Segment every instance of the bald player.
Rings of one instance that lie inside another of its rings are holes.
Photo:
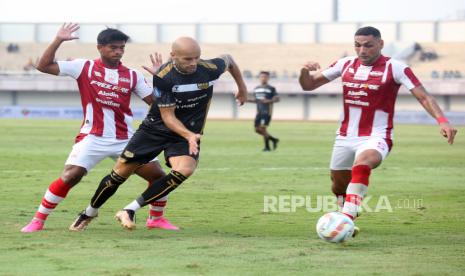
[[[157,65],[162,63],[161,56],[157,53],[150,56],[153,67],[143,67],[153,75],[153,85],[157,103],[152,105],[147,116],[127,145],[118,159],[111,173],[102,179],[94,197],[98,197],[98,201],[102,204],[113,194],[107,192],[107,186],[119,186],[142,165],[147,163],[163,151],[167,165],[172,169],[166,176],[152,183],[139,197],[117,213],[116,217],[124,228],[131,230],[136,227],[134,218],[136,210],[167,195],[193,174],[197,166],[200,150],[199,146],[212,96],[214,82],[227,70],[232,76],[238,86],[238,91],[235,95],[237,101],[241,105],[247,100],[247,90],[238,66],[230,55],[223,55],[217,58],[206,60],[200,59],[201,50],[198,44],[194,39],[187,37],[179,37],[172,45],[169,61],[157,69]]]

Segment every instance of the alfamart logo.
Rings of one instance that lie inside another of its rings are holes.
[[[314,196],[290,195],[265,195],[263,201],[263,212],[268,213],[285,213],[296,212],[297,210],[304,209],[308,212],[325,212],[340,211],[338,206],[337,199],[334,195],[318,195]],[[366,196],[361,203],[361,212],[392,212],[396,209],[408,209],[410,208],[423,209],[423,199],[412,199],[414,198],[399,199],[393,202],[389,198],[388,196],[382,195],[376,198],[372,196]]]

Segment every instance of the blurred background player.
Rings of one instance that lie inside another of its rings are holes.
[[[356,218],[359,212],[361,202],[367,191],[371,170],[379,166],[387,156],[392,147],[394,108],[398,90],[402,84],[410,91],[428,113],[437,120],[441,134],[447,138],[447,142],[452,145],[457,131],[450,124],[435,100],[425,89],[409,67],[403,63],[380,54],[384,44],[379,30],[373,27],[363,27],[356,31],[354,41],[356,56],[345,57],[335,62],[328,68],[320,72],[320,65],[312,61],[305,64],[301,70],[299,82],[304,90],[313,90],[339,77],[342,77],[344,111],[340,128],[338,129],[330,164],[333,193],[337,196],[342,212],[352,219]]]
[[[267,128],[271,121],[273,107],[273,103],[279,102],[279,97],[275,88],[268,84],[270,77],[270,73],[267,71],[261,71],[259,74],[260,85],[256,87],[253,92],[255,99],[248,100],[248,102],[253,102],[257,104],[257,112],[254,123],[255,131],[257,133],[263,137],[265,146],[263,151],[270,151],[270,140],[272,143],[273,149],[274,151],[277,147],[279,139],[274,137],[268,133]]]
[[[100,58],[95,60],[77,59],[70,61],[55,61],[55,53],[63,42],[79,38],[72,34],[80,28],[77,24],[64,24],[58,31],[55,38],[42,55],[37,65],[37,69],[42,72],[54,75],[69,76],[77,80],[84,114],[84,118],[80,131],[60,177],[50,184],[32,221],[20,230],[24,232],[34,232],[42,230],[47,217],[66,196],[71,188],[80,182],[83,176],[107,156],[116,159],[122,151],[132,135],[132,114],[129,104],[133,92],[148,104],[153,104],[152,88],[148,86],[141,73],[123,66],[120,61],[124,53],[126,42],[130,37],[118,30],[109,28],[100,32],[97,38],[97,48],[100,54]],[[152,217],[147,222],[147,226],[173,229],[177,228],[163,218],[163,208],[166,203],[166,198],[161,198],[158,202],[154,202],[150,213]],[[78,217],[74,223],[70,226],[70,230],[77,231],[84,230],[93,218],[97,216],[100,205],[96,205],[94,200]],[[165,175],[159,164],[155,158],[142,167],[136,169],[135,173],[142,177],[150,183]],[[107,192],[112,194],[116,193],[117,185],[106,185]]]
[[[247,98],[247,90],[239,68],[230,55],[225,55],[209,60],[200,60],[201,52],[200,46],[194,39],[187,37],[181,37],[173,42],[171,52],[171,59],[158,70],[148,70],[153,76],[153,83],[156,96],[156,105],[151,106],[149,113],[124,150],[114,167],[111,173],[103,178],[95,194],[100,194],[103,203],[107,193],[105,189],[107,183],[118,181],[115,185],[119,185],[129,177],[141,164],[145,164],[155,157],[164,150],[165,159],[172,170],[166,176],[153,182],[139,197],[116,214],[116,218],[120,221],[123,227],[129,229],[134,229],[136,225],[134,220],[135,212],[142,207],[166,196],[194,173],[198,163],[200,139],[204,128],[213,92],[213,84],[225,71],[229,71],[237,84],[238,90],[235,96],[239,104],[243,104]],[[157,53],[152,59],[152,63],[156,64],[162,58]]]

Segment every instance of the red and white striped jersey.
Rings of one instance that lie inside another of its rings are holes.
[[[118,139],[127,139],[131,137],[133,133],[132,124],[133,116],[130,107],[131,94],[134,92],[141,98],[148,96],[152,93],[152,89],[146,82],[142,74],[134,70],[128,68],[120,64],[117,69],[112,69],[106,68],[100,59],[92,60],[80,59],[76,59],[71,61],[58,61],[60,75],[65,76],[69,76],[77,80],[84,114],[84,119],[79,134],[76,138],[76,142],[80,141],[84,136],[90,134],[102,137],[112,137]]]
[[[393,121],[396,100],[398,91],[402,84],[409,90],[421,85],[419,81],[407,65],[399,61],[381,55],[371,66],[364,66],[356,56],[342,58],[321,73],[331,81],[341,76],[343,89],[343,102],[344,108],[340,127],[337,134],[341,136],[357,137],[364,136],[370,136],[388,139],[392,139]]]

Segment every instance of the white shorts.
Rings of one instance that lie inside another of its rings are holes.
[[[355,159],[359,154],[366,150],[371,149],[377,150],[381,155],[383,161],[389,153],[390,149],[386,140],[382,138],[365,136],[367,137],[351,137],[337,136],[334,144],[333,149],[330,165],[330,170],[351,170]]]
[[[73,146],[71,152],[66,160],[65,165],[74,165],[84,167],[88,172],[104,159],[109,157],[115,160],[119,157],[129,141],[129,139],[121,140],[114,138],[100,137],[92,135],[87,135],[80,141]],[[155,158],[153,161],[159,159]]]

